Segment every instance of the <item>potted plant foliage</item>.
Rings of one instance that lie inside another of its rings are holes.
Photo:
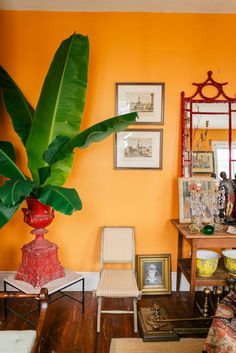
[[[11,118],[14,129],[19,136],[26,150],[31,178],[25,175],[15,163],[15,153],[13,144],[8,141],[0,141],[0,175],[6,179],[0,189],[0,227],[4,226],[13,216],[22,203],[26,199],[28,208],[23,208],[25,222],[34,228],[32,233],[36,235],[36,240],[22,247],[22,263],[15,278],[31,283],[35,286],[40,286],[53,279],[63,277],[63,270],[57,258],[57,246],[42,237],[47,231],[44,227],[51,223],[54,216],[53,210],[69,215],[83,207],[80,198],[75,188],[67,188],[63,186],[71,170],[75,148],[87,148],[91,143],[100,141],[113,133],[123,130],[136,120],[137,112],[114,117],[98,123],[80,132],[81,121],[85,103],[88,73],[89,42],[87,37],[79,34],[73,34],[62,42],[53,59],[43,85],[36,109],[31,106],[20,89],[3,67],[0,67],[0,87],[6,109]]]
[[[30,196],[60,212],[69,215],[82,208],[82,203],[76,190],[63,187],[64,183],[69,175],[72,165],[74,149],[78,148],[82,149],[87,147],[92,143],[102,140],[114,132],[122,131],[136,119],[137,113],[132,113],[107,119],[83,131],[79,131],[85,102],[87,84],[89,47],[88,37],[78,34],[74,34],[63,41],[56,52],[44,82],[36,109],[33,108],[24,96],[20,89],[6,71],[0,66],[0,86],[5,106],[11,118],[15,130],[25,147],[28,159],[28,165],[32,178],[25,176],[15,162],[15,154],[13,144],[8,141],[0,141],[0,175],[8,178],[0,188],[0,227],[4,226],[12,217],[24,200]]]

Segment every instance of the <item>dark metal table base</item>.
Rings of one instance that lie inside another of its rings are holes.
[[[76,301],[77,302],[81,303],[82,307],[82,314],[84,314],[84,277],[81,275],[76,275],[77,278],[70,280],[67,284],[65,276],[64,285],[60,283],[57,289],[57,285],[52,286],[51,284],[59,280],[55,280],[44,285],[48,290],[49,295],[48,304],[50,304],[66,296]],[[23,314],[16,311],[8,305],[7,299],[4,299],[4,317],[7,318],[7,312],[9,311],[19,317],[33,327],[37,326],[31,321],[27,318],[29,315],[37,311],[39,312],[39,301],[37,307],[27,311]],[[13,275],[10,275],[8,278],[4,279],[4,291],[7,291],[7,285],[23,293],[29,293],[31,290],[31,286],[22,281],[15,281]],[[71,295],[62,291],[79,282],[81,282],[82,286],[81,296],[80,300]],[[51,294],[60,294],[55,298],[51,298]],[[36,292],[40,290],[32,287],[32,288],[32,292]],[[66,270],[68,272],[73,274],[73,272]],[[59,282],[63,282],[62,278]]]

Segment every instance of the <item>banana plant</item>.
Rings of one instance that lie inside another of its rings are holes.
[[[88,37],[78,34],[73,34],[62,42],[55,54],[45,79],[37,105],[35,110],[29,103],[18,86],[4,68],[0,66],[0,87],[5,107],[12,121],[13,128],[19,136],[26,150],[28,161],[28,167],[31,173],[31,178],[25,175],[16,164],[14,145],[8,141],[0,141],[0,175],[4,177],[4,182],[0,189],[0,227],[4,226],[13,216],[24,200],[29,196],[35,197],[43,203],[62,213],[69,215],[82,208],[82,202],[75,188],[66,188],[62,186],[71,172],[74,152],[75,148],[84,149],[94,142],[100,141],[115,132],[122,131],[136,120],[138,116],[135,112],[114,117],[95,124],[84,131],[80,131],[85,102],[88,77],[89,47]]]

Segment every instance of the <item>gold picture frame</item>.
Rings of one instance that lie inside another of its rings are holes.
[[[159,254],[157,255],[136,255],[136,262],[137,274],[138,286],[142,293],[142,295],[154,295],[171,294],[171,254]]]

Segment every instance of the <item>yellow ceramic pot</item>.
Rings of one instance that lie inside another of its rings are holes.
[[[224,260],[224,264],[227,270],[231,275],[236,276],[236,249],[226,249],[222,251],[222,253]]]
[[[209,250],[198,250],[197,253],[197,274],[198,276],[209,277],[213,275],[216,270],[218,265],[218,261],[221,255],[216,252]]]

